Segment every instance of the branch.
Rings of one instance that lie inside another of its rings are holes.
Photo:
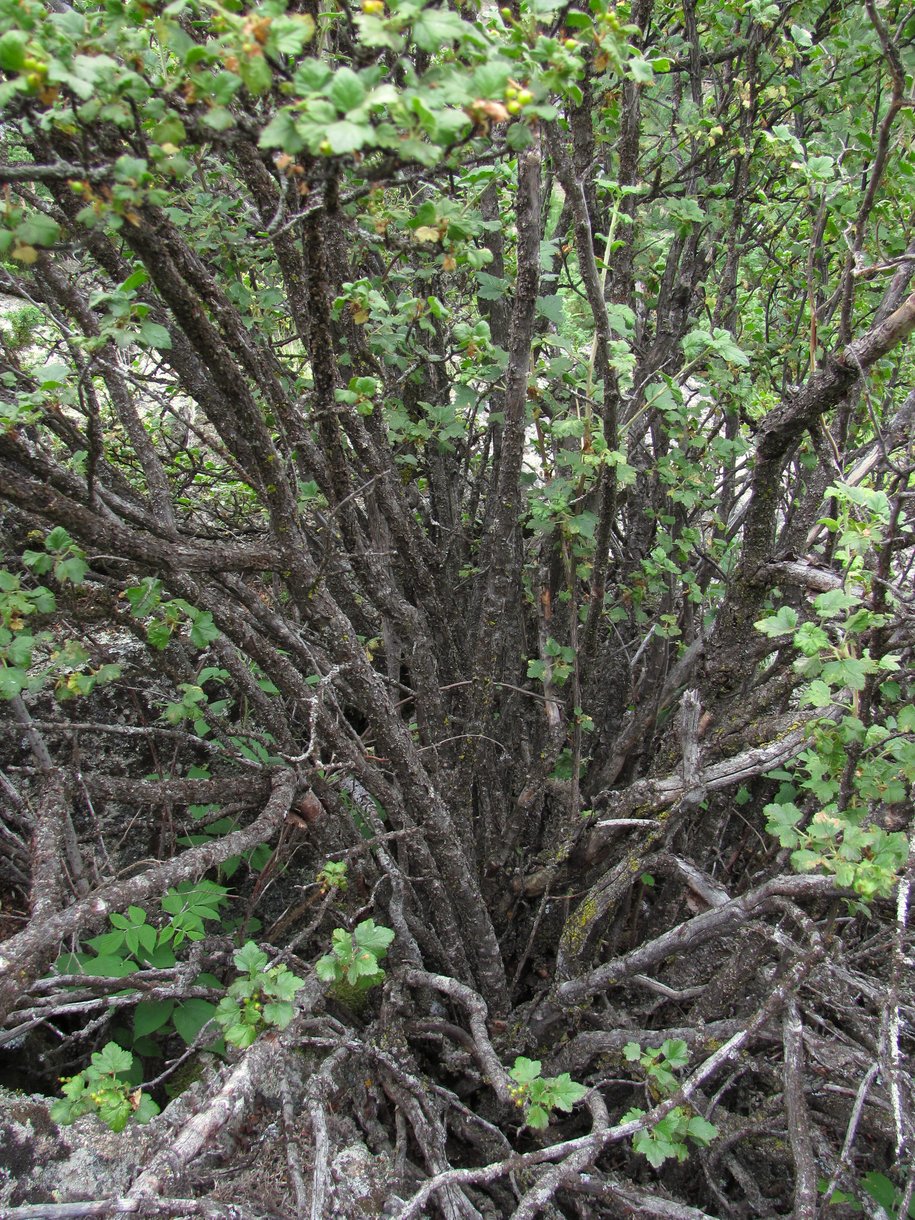
[[[664,1197],[650,1194],[631,1185],[603,1175],[582,1173],[577,1183],[570,1184],[570,1189],[584,1193],[592,1197],[604,1198],[621,1203],[630,1210],[632,1215],[657,1217],[661,1220],[716,1220],[709,1213]]]
[[[191,779],[181,778],[158,781],[144,781],[95,773],[82,775],[83,782],[92,795],[139,804],[157,805],[166,803],[187,804],[218,804],[226,801],[260,803],[269,794],[269,782],[265,777],[241,776],[215,777],[211,779]]]
[[[64,769],[54,769],[46,777],[37,812],[35,835],[33,841],[31,910],[32,918],[40,921],[50,916],[60,907],[63,896],[64,869],[63,862],[65,828],[68,815],[68,806],[72,793],[70,778]]]
[[[566,1182],[588,1167],[595,1155],[592,1147],[586,1146],[572,1153],[558,1165],[546,1172],[537,1184],[524,1194],[510,1220],[533,1220]],[[609,1128],[609,1116],[603,1098],[595,1089],[586,1100],[593,1118],[592,1133],[599,1136]]]
[[[730,1038],[742,1028],[742,1021],[731,1018],[698,1025],[653,1029],[642,1029],[630,1027],[608,1030],[590,1030],[576,1035],[559,1049],[554,1061],[550,1063],[550,1071],[568,1071],[572,1074],[586,1071],[592,1061],[602,1055],[620,1054],[627,1043],[634,1041],[644,1046],[660,1045],[665,1040],[682,1040],[691,1049],[707,1049]]]
[[[695,690],[686,690],[682,697],[679,712],[679,727],[682,755],[682,774],[684,790],[683,800],[691,806],[698,806],[705,797],[706,789],[702,776],[700,747],[699,742],[701,707],[699,692]]]
[[[452,978],[420,970],[410,969],[405,976],[408,984],[419,987],[430,987],[447,995],[460,1004],[467,1012],[477,1058],[498,1098],[505,1105],[511,1105],[511,1080],[494,1049],[490,1040],[486,1025],[488,1010],[484,1000],[476,992]]]
[[[810,1116],[804,1095],[804,1062],[803,1027],[797,1002],[792,999],[787,1005],[783,1020],[784,1064],[784,1100],[792,1152],[795,1165],[794,1220],[814,1220],[817,1208],[817,1176],[810,1130]]]
[[[792,584],[816,592],[824,592],[844,587],[844,580],[840,574],[828,568],[819,567],[807,560],[785,560],[765,565],[765,569],[775,582]]]
[[[763,746],[752,748],[709,766],[700,772],[699,780],[706,789],[713,790],[744,782],[792,759],[807,745],[811,738],[813,721],[822,717],[819,713],[812,713],[809,718],[788,732],[785,736]],[[614,815],[606,824],[611,827],[614,822],[637,811],[646,815],[669,807],[685,795],[686,789],[682,776],[675,774],[663,778],[638,780],[622,791],[606,789],[594,795],[592,804],[595,809],[606,809]],[[594,831],[606,823],[596,822]]]
[[[782,896],[799,897],[830,896],[838,891],[834,878],[826,876],[780,876],[772,879],[723,905],[710,909],[680,924],[636,949],[581,976],[563,983],[554,992],[554,999],[564,1007],[575,1005],[634,974],[639,973],[671,956],[695,948],[736,925],[740,925],[764,912],[774,899]]]
[[[57,955],[62,940],[98,922],[110,912],[161,894],[178,882],[197,876],[235,854],[239,854],[272,837],[286,817],[296,788],[296,775],[284,770],[273,781],[271,795],[259,816],[247,827],[188,850],[177,857],[157,865],[138,876],[104,886],[73,905],[44,919],[33,919],[25,930],[0,944],[0,1023],[27,993],[32,982],[46,970]]]
[[[207,1200],[170,1198],[166,1200],[148,1199],[127,1196],[116,1199],[83,1201],[54,1204],[45,1203],[4,1209],[2,1213],[3,1220],[80,1220],[84,1217],[102,1217],[116,1215],[160,1216],[170,1220],[177,1216],[199,1216],[210,1217],[214,1220],[256,1220],[257,1213],[252,1213],[238,1206],[211,1202]]]
[[[111,166],[91,168],[62,161],[53,164],[41,165],[29,162],[15,162],[0,166],[0,183],[25,182],[67,182],[71,180],[95,182],[104,181],[111,178],[113,171]]]
[[[21,450],[23,446],[6,435],[0,435],[0,455],[5,461],[6,468],[3,475],[4,498],[29,512],[33,512],[53,524],[64,524],[84,545],[93,546],[107,554],[130,559],[146,567],[157,566],[169,571],[262,571],[276,568],[282,564],[278,552],[267,546],[242,547],[216,543],[205,550],[174,539],[160,539],[146,529],[126,526],[110,516],[103,517],[71,497],[58,491],[48,483],[26,476],[21,468],[27,456]]]
[[[781,476],[788,453],[801,436],[829,409],[839,404],[869,369],[915,330],[915,292],[887,317],[878,321],[866,335],[848,345],[838,357],[828,358],[795,394],[788,397],[766,416],[760,425],[740,560],[719,614],[715,637],[716,662],[710,668],[720,674],[719,684],[726,689],[737,684],[741,670],[740,659],[749,625],[758,610],[765,585],[763,566],[770,556],[780,498]]]

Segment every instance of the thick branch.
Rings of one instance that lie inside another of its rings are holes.
[[[827,876],[778,876],[723,905],[710,909],[680,924],[636,949],[597,968],[585,975],[560,984],[553,996],[563,1007],[577,1004],[634,974],[654,966],[669,957],[693,949],[733,927],[738,926],[763,913],[777,897],[811,897],[832,895],[838,891],[834,879]]]

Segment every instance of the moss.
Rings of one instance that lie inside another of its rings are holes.
[[[582,902],[566,923],[563,938],[571,954],[577,956],[585,942],[598,913],[597,903],[595,899],[589,897]]]
[[[205,1061],[202,1055],[198,1054],[193,1056],[165,1082],[165,1091],[169,1098],[173,1099],[181,1095],[202,1077],[204,1071]]]

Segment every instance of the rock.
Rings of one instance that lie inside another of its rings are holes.
[[[40,1095],[29,1095],[0,1088],[0,1207],[94,1199],[123,1193],[145,1158],[151,1135],[150,1128],[130,1127],[115,1135],[94,1116],[85,1116],[69,1127],[60,1127],[51,1120],[48,1112],[53,1099]]]

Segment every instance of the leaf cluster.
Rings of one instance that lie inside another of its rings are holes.
[[[242,948],[235,952],[233,959],[240,974],[230,985],[215,1011],[214,1019],[222,1029],[226,1042],[241,1048],[249,1047],[264,1029],[272,1027],[284,1030],[293,1018],[295,1011],[293,1002],[296,992],[305,985],[304,980],[295,976],[283,963],[270,967],[268,955],[252,941],[248,941]]]
[[[395,935],[392,929],[376,925],[373,919],[368,919],[358,924],[353,933],[339,927],[332,932],[332,951],[319,959],[316,965],[317,977],[323,981],[335,984],[343,984],[359,993],[366,991],[382,982],[386,973],[379,963],[384,959]]]
[[[569,1113],[588,1091],[585,1086],[572,1080],[569,1072],[553,1077],[545,1077],[541,1075],[542,1062],[519,1056],[508,1074],[515,1083],[511,1091],[515,1103],[524,1110],[524,1122],[534,1130],[543,1130],[547,1128],[552,1110],[558,1110]]]
[[[110,1041],[101,1051],[93,1054],[89,1066],[74,1076],[62,1079],[63,1098],[54,1102],[50,1109],[50,1118],[63,1125],[69,1125],[85,1114],[94,1113],[114,1132],[122,1131],[131,1118],[143,1126],[159,1113],[159,1106],[149,1095],[130,1085],[124,1077],[133,1067],[133,1055]]]

